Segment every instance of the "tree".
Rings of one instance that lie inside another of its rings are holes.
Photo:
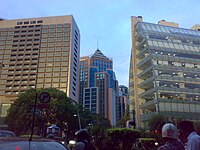
[[[135,129],[127,128],[111,128],[113,129],[108,129],[107,132],[107,149],[110,150],[120,150],[118,149],[126,150],[130,150],[132,146],[136,139],[140,137],[140,131]]]
[[[153,117],[148,120],[148,124],[150,131],[159,131],[157,132],[161,133],[162,127],[166,122],[165,123],[165,119],[164,116],[160,115],[153,115],[155,116],[151,116]]]
[[[117,127],[126,127],[126,123],[129,119],[130,121],[130,116],[127,112],[124,116],[125,117],[123,117],[119,120],[117,121],[116,126]]]
[[[9,110],[8,109],[8,114],[5,120],[6,124],[7,124],[9,129],[15,132],[17,135],[22,134],[29,134],[31,130],[32,116],[33,116],[34,104],[36,93],[36,91],[39,96],[44,91],[49,93],[51,97],[51,99],[49,103],[44,105],[37,99],[37,106],[35,120],[35,128],[34,133],[36,133],[41,134],[41,130],[44,129],[47,124],[56,124],[62,129],[66,128],[66,123],[69,130],[74,130],[78,128],[78,122],[77,125],[72,124],[73,116],[76,110],[74,105],[73,105],[71,100],[67,97],[65,93],[54,88],[47,88],[45,89],[30,89],[24,92],[25,93],[20,93],[17,98],[11,106]]]
[[[95,147],[99,149],[103,149],[103,146],[105,146],[106,138],[106,134],[105,134],[107,129],[111,127],[109,119],[106,118],[99,114],[91,114],[92,119],[89,123],[91,124],[90,129],[91,129],[90,131],[93,138],[93,140]]]

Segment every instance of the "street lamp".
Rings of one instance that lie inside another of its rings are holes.
[[[69,99],[73,101],[76,107],[76,111],[79,125],[79,129],[81,129],[81,125],[80,116],[78,110],[78,104],[75,100],[71,99]],[[75,114],[74,116],[76,116]]]

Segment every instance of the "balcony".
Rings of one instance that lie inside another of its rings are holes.
[[[200,89],[195,88],[197,89],[191,89],[184,87],[186,88],[179,88],[169,87],[159,86],[161,87],[157,87],[158,92],[159,91],[171,93],[178,93],[189,94],[193,94],[200,95]]]
[[[143,109],[145,108],[154,106],[157,102],[157,100],[150,100],[152,101],[145,102],[145,103],[140,105],[140,108]]]
[[[176,82],[181,82],[188,83],[199,84],[200,83],[200,79],[196,78],[184,77],[177,77],[176,75],[176,77],[169,75],[161,75],[157,76],[156,80],[162,80]]]
[[[168,65],[163,66],[159,65],[156,65],[154,66],[156,70],[169,70],[170,71],[175,70],[181,72],[185,72],[198,73],[196,74],[200,73],[200,69],[198,68],[199,69],[190,68],[186,67],[188,68],[184,67],[176,66],[166,66]]]
[[[153,88],[152,88],[148,90],[147,90],[144,92],[140,94],[139,95],[140,98],[148,98],[150,95],[150,97],[154,96],[154,92],[158,90],[159,87],[155,87]]]
[[[155,76],[154,78],[153,76],[145,80],[138,85],[139,88],[153,88],[154,87],[154,83],[153,82],[155,78]]]
[[[137,58],[141,59],[143,55],[144,54],[148,51],[148,47],[144,48],[143,50],[139,51],[138,55],[137,53]]]
[[[153,66],[150,66],[150,67],[145,69],[144,71],[137,75],[139,77],[137,78],[145,79],[149,78],[154,75],[152,74]]]
[[[139,69],[143,69],[147,68],[152,65],[152,59],[150,55],[147,56],[137,64],[137,66]]]
[[[141,116],[141,121],[146,121],[150,119],[151,118],[153,118],[151,117],[158,114],[158,112],[149,112],[151,113],[143,114]]]

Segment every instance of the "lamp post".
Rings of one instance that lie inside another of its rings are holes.
[[[74,103],[76,107],[77,116],[79,125],[79,129],[81,129],[81,126],[80,115],[78,111],[78,104],[75,100],[71,99]],[[75,116],[75,115],[74,114],[74,116]]]

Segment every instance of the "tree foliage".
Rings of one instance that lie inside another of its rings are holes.
[[[44,125],[51,124],[57,124],[61,129],[66,128],[66,122],[67,124],[69,129],[75,130],[73,129],[78,127],[71,123],[73,119],[73,113],[74,115],[76,109],[71,100],[67,97],[65,93],[54,88],[48,88],[46,89],[30,89],[23,93],[19,94],[17,98],[11,106],[9,110],[8,109],[8,114],[5,120],[6,124],[8,125],[9,129],[13,131],[17,134],[29,134],[31,129],[31,125],[33,116],[34,105],[36,94],[39,95],[44,91],[49,93],[51,97],[51,99],[49,103],[44,105],[40,102],[38,98],[37,99],[37,106],[35,120],[35,126],[34,131],[39,134],[44,126]]]
[[[153,117],[149,119],[148,124],[150,131],[156,131],[157,130],[160,134],[161,132],[162,126],[166,123],[165,120],[165,118],[161,115],[153,115],[155,116],[151,116]]]
[[[130,121],[130,115],[129,114],[125,114],[125,116],[121,118],[121,119],[117,121],[116,126],[117,127],[126,127],[126,123],[129,119]]]
[[[131,149],[132,145],[135,141],[136,139],[140,137],[140,131],[135,129],[129,128],[111,128],[113,129],[108,129],[107,131],[107,135],[108,139],[107,144],[106,143],[108,149],[111,150],[117,150],[121,149],[123,150],[127,150]]]

